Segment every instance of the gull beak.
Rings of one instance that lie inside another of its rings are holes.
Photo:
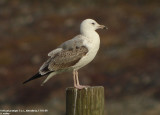
[[[109,29],[107,27],[103,25],[99,25],[98,28],[99,29]]]

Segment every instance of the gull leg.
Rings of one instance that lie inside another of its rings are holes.
[[[75,74],[76,82],[76,87],[74,88],[81,89],[88,87],[89,86],[84,86],[79,84],[78,72],[79,71],[75,70]]]
[[[73,70],[73,74],[74,86],[75,88],[77,86],[76,79],[76,75],[75,70]]]

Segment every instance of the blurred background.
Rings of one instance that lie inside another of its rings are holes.
[[[94,61],[79,71],[80,83],[94,86],[105,86],[105,92],[106,101],[105,108],[105,115],[160,115],[160,34],[160,2],[155,0],[120,0],[80,0],[82,1],[74,0],[65,1],[57,0],[10,0],[0,0],[0,109],[46,109],[49,111],[45,113],[25,113],[23,114],[36,115],[61,115],[65,115],[65,91],[67,87],[73,86],[72,73],[66,73],[56,76],[49,81],[42,87],[40,85],[45,78],[41,78],[22,86],[22,82],[36,73],[44,61],[48,59],[47,54],[63,42],[79,34],[79,26],[82,20],[89,18],[95,19],[98,23],[106,25],[109,29],[107,30],[97,30],[101,38],[101,47]]]

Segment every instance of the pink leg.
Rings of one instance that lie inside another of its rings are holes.
[[[75,73],[76,83],[76,87],[74,88],[81,89],[88,87],[89,86],[84,86],[79,84],[78,73],[77,69],[76,71],[75,69]]]

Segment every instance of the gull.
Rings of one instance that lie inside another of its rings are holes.
[[[63,43],[57,48],[48,53],[49,59],[45,62],[43,64],[40,68],[37,74],[25,81],[22,83],[24,84],[32,80],[39,78],[43,76],[48,75],[48,76],[41,85],[44,86],[42,85],[48,81],[48,80],[54,76],[63,72],[69,71],[73,71],[73,75],[74,87],[78,89],[82,89],[88,86],[80,85],[78,75],[78,70],[86,65],[92,61],[95,57],[99,49],[100,45],[100,39],[99,34],[95,31],[98,29],[107,29],[106,26],[98,24],[95,20],[91,19],[86,19],[82,21],[80,25],[80,34],[69,40]]]

